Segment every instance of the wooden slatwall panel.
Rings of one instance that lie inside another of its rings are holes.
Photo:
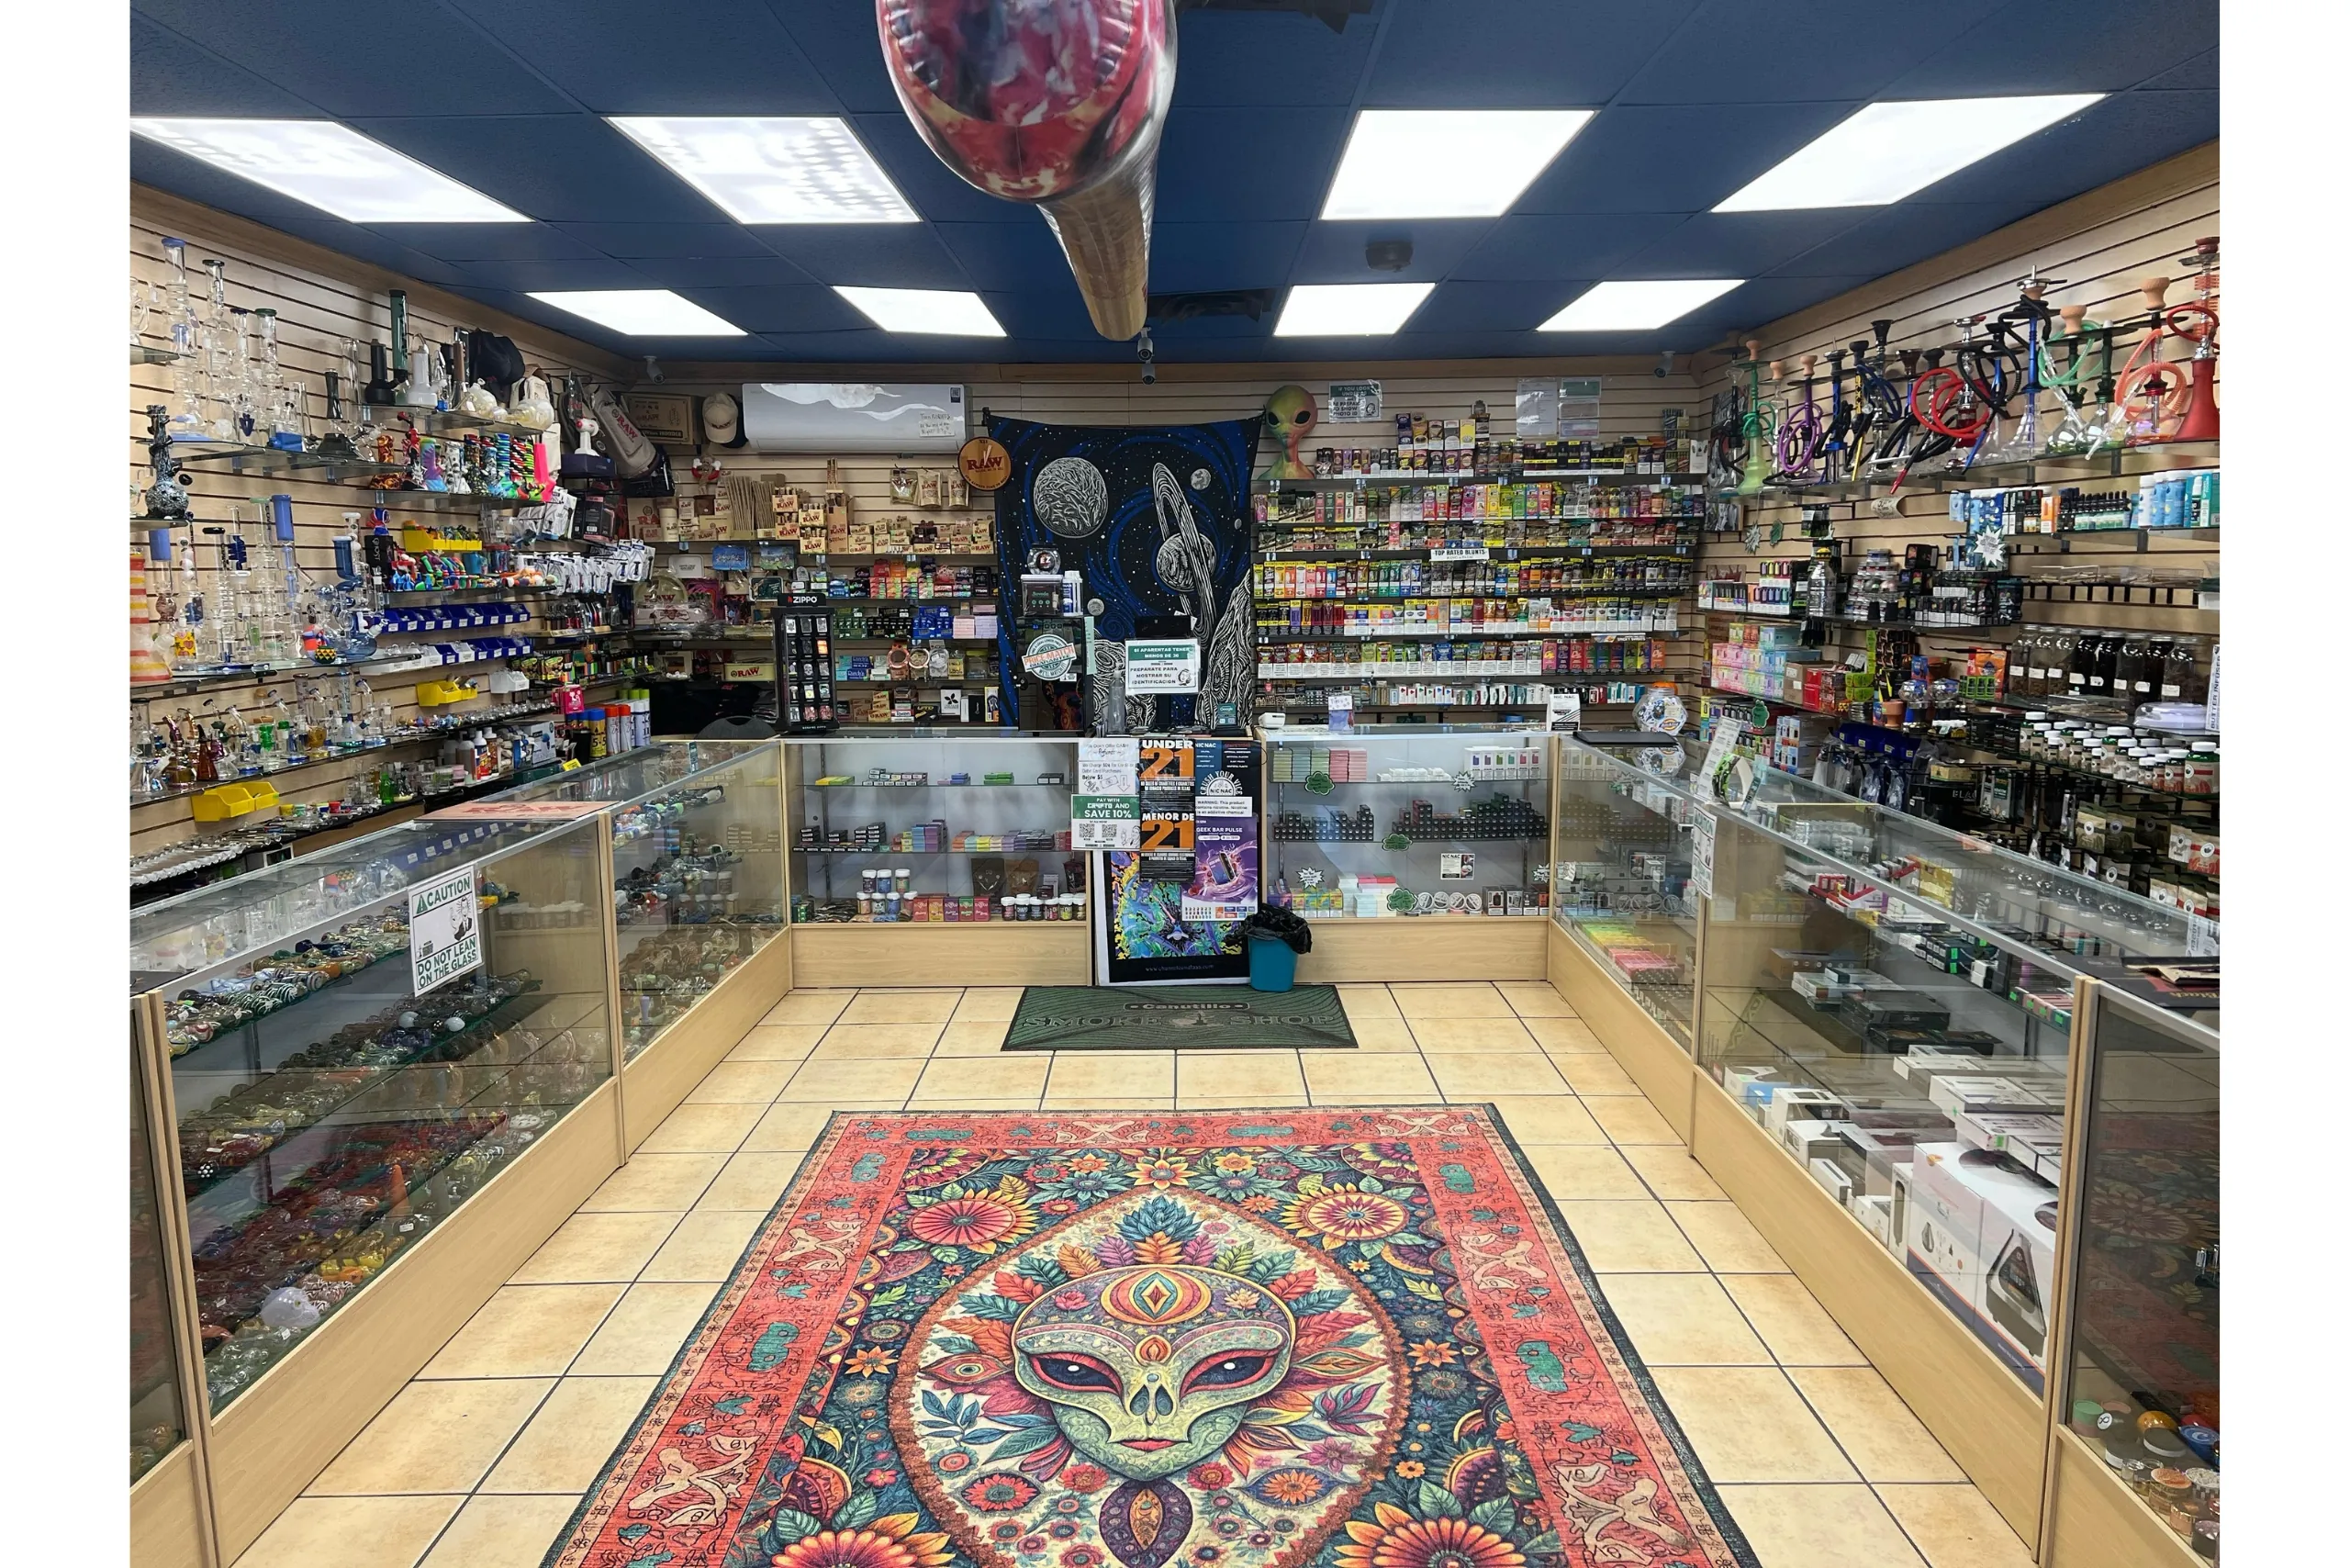
[[[2143,315],[2139,281],[2156,274],[2175,278],[2169,303],[2188,302],[2192,267],[2178,264],[2201,238],[2220,233],[2219,150],[2213,142],[2043,211],[1975,241],[1755,330],[1763,361],[1785,360],[1791,378],[1801,353],[1821,354],[1817,398],[1827,403],[1825,353],[1870,335],[1871,320],[1891,318],[1893,348],[1953,345],[1958,317],[1997,314],[2013,304],[2026,271],[2064,281],[2045,296],[2051,308],[2086,304],[2091,319],[2129,323],[2116,337],[2117,367],[2136,345]],[[2028,554],[2010,553],[2010,569],[2028,578],[2148,567],[2201,577],[2220,575],[2217,539],[2154,535],[2145,553],[2136,551],[2134,535],[2072,535],[2073,550]],[[1902,496],[1889,514],[1866,502],[1834,504],[1830,514],[1850,566],[1859,551],[1945,542],[1952,532],[1945,493],[1925,491]],[[2025,605],[2025,623],[2219,635],[2219,613],[2182,608],[2034,601]],[[1757,559],[1808,558],[1793,504],[1747,505],[1747,521],[1785,524],[1783,541],[1750,551],[1736,535],[1710,537],[1700,559],[1706,567],[1751,570]],[[1944,649],[2005,640],[2005,630],[1924,631],[1928,647]],[[1707,398],[1735,378],[1745,386],[1742,366],[1707,370]],[[2041,401],[2042,429],[2051,431],[2063,411],[2053,393]],[[2133,478],[2081,481],[2089,489],[2126,488]]]
[[[131,276],[162,284],[167,271],[160,241],[166,234],[186,240],[193,292],[201,302],[208,285],[200,264],[207,256],[226,260],[227,294],[232,306],[277,309],[281,363],[289,379],[308,390],[311,418],[325,428],[324,373],[340,367],[340,339],[389,341],[388,289],[407,288],[411,334],[446,342],[453,327],[486,327],[511,336],[530,364],[559,375],[576,369],[603,378],[628,375],[635,367],[604,353],[365,263],[147,187],[132,187],[129,260]],[[366,510],[381,497],[358,487],[268,476],[238,476],[198,464],[186,470],[195,514],[207,521],[226,521],[229,504],[285,492],[294,498],[297,560],[312,576],[332,577],[332,536],[344,530],[343,512]],[[222,684],[196,696],[132,698],[133,716],[161,720],[181,709],[266,707],[269,695],[281,692],[292,702],[292,682],[283,676],[267,682]],[[145,445],[148,403],[172,404],[173,367],[132,365],[127,417],[132,491],[149,483]],[[185,798],[133,807],[131,854],[150,852],[196,832]],[[287,801],[320,801],[339,796],[364,758],[302,769],[273,780]],[[389,702],[403,722],[414,715],[413,689],[429,672],[368,677],[378,702]],[[404,512],[395,505],[393,520],[464,524],[471,512]],[[249,521],[247,535],[258,555],[274,560],[274,543]],[[146,526],[131,523],[129,545],[144,550]],[[418,636],[387,638],[386,646],[432,639]],[[202,557],[207,567],[217,557],[207,546]],[[131,501],[128,516],[144,510],[143,502]],[[248,519],[266,512],[247,504]]]

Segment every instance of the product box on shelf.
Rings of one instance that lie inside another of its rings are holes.
[[[1975,1315],[1978,1337],[1986,1335],[2036,1369],[2043,1360],[2048,1326],[2045,1297],[2054,1279],[2056,1187],[2006,1153],[1950,1144],[1919,1146],[1913,1168],[1911,1220],[1922,1229],[1930,1223],[1942,1234],[1923,1250],[1925,1260],[1942,1284]],[[1921,1253],[1913,1242],[1912,1268]]]

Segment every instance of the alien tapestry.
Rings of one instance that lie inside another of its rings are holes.
[[[995,417],[988,431],[1012,455],[1012,479],[995,493],[997,541],[1005,583],[1014,585],[1040,549],[1054,552],[1061,570],[1080,573],[1085,596],[1103,603],[1094,627],[1097,653],[1089,698],[1097,734],[1139,734],[1214,722],[1216,703],[1231,704],[1245,721],[1255,672],[1248,487],[1262,418],[1182,427],[1067,427]],[[999,624],[1005,701],[1026,729],[1078,728],[1080,707],[1075,684],[1027,679],[1025,655],[1069,635],[1067,622],[1029,616],[1008,585],[1007,612]],[[1189,617],[1203,647],[1199,696],[1126,697],[1125,690],[1124,643],[1152,617]]]
[[[1548,1568],[1589,1564],[1755,1568],[1753,1560],[1607,1308],[1570,1235],[1529,1181],[1491,1108],[1424,1106],[1368,1110],[838,1114],[547,1561],[551,1568]]]

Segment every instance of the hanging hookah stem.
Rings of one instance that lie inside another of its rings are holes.
[[[1748,402],[1745,421],[1745,465],[1738,488],[1740,495],[1759,495],[1767,481],[1773,457],[1770,442],[1764,432],[1765,420],[1760,385],[1760,340],[1749,339],[1745,342],[1748,375]]]
[[[1852,426],[1852,415],[1843,399],[1842,371],[1845,350],[1832,350],[1826,355],[1830,370],[1830,407],[1829,421],[1821,442],[1823,480],[1832,484],[1840,479],[1846,441]]]
[[[2198,294],[2195,302],[2172,308],[2165,317],[2172,333],[2195,342],[2187,366],[2189,378],[2185,409],[2173,439],[2179,441],[2217,441],[2220,435],[2220,416],[2215,398],[2218,316],[2216,308],[2219,238],[2208,237],[2199,241],[2195,254],[2181,260],[2181,264],[2194,264],[2199,268],[2191,282]]]

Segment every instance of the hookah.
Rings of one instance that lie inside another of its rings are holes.
[[[1742,430],[1744,442],[1743,469],[1736,492],[1742,497],[1760,495],[1768,480],[1774,454],[1769,418],[1761,392],[1760,340],[1748,338],[1745,342],[1748,387]]]
[[[2170,329],[2165,297],[2174,279],[2154,274],[2141,280],[2140,292],[2147,312],[2140,342],[2123,366],[2117,382],[2115,398],[2120,418],[2119,444],[2132,446],[2160,442],[2170,438],[2162,434],[2165,419],[2184,417],[2188,383],[2162,356],[2163,342]],[[2109,427],[2109,441],[2118,432]]]
[[[2054,387],[2065,408],[2065,417],[2042,451],[2044,456],[2077,455],[2086,453],[2095,442],[2095,431],[2082,414],[2087,400],[2081,384],[2088,351],[2086,317],[2087,306],[2065,306],[2057,312],[2063,330],[2042,341],[2035,361],[2034,378],[2039,385]],[[2069,360],[2063,371],[2058,370],[2052,349],[2060,342],[2069,345]]]
[[[1911,381],[1908,401],[1908,409],[1919,424],[1943,441],[1925,442],[1912,459],[1934,456],[1965,444],[1973,453],[1994,425],[1996,416],[1989,400],[1979,396],[1977,384],[1960,368],[1939,364],[1940,350],[1930,355],[1929,368]],[[1961,334],[1957,358],[1963,365],[1974,350],[1974,330],[1984,319],[1967,316],[1955,321]]]
[[[2093,454],[2119,449],[2127,423],[2121,407],[2116,399],[2118,383],[2114,368],[2114,337],[2119,329],[2117,323],[2106,322],[2099,327],[2101,344],[2101,372],[2097,384],[2095,395],[2102,411],[2098,420],[2089,426],[2087,453]]]
[[[1889,373],[1891,358],[1887,346],[1892,319],[1875,319],[1870,323],[1875,349],[1874,361],[1869,357],[1869,340],[1859,340],[1851,344],[1855,359],[1856,396],[1860,403],[1853,419],[1854,477],[1860,476],[1860,453],[1866,448],[1866,465],[1873,473],[1897,465],[1907,471],[1906,450],[1915,422],[1900,392],[1895,387]],[[1914,351],[1901,351],[1908,358],[1914,374]]]
[[[2035,270],[2020,284],[2018,302],[1994,324],[2003,332],[2020,320],[2023,331],[2021,360],[2015,377],[2021,385],[2022,409],[2007,441],[1988,454],[1987,460],[1995,462],[2027,461],[2038,455],[2042,448],[2036,405],[2042,387],[2039,374],[2044,357],[2042,352],[2042,330],[2054,313],[2043,302],[2047,289],[2065,280],[2039,278]]]
[[[2220,436],[2220,416],[2215,398],[2216,366],[2218,237],[2199,239],[2194,256],[2181,259],[2181,265],[2192,261],[2199,268],[2191,282],[2198,294],[2195,302],[2171,308],[2165,319],[2173,333],[2195,342],[2188,362],[2188,404],[2173,439],[2183,442],[2216,442]]]
[[[1830,404],[1828,422],[1821,435],[1819,446],[1823,481],[1833,484],[1843,476],[1844,461],[1852,430],[1852,410],[1844,403],[1842,372],[1846,351],[1838,348],[1826,354],[1830,373]]]
[[[1808,483],[1819,476],[1814,470],[1821,453],[1825,434],[1815,396],[1815,373],[1819,356],[1807,353],[1798,362],[1803,376],[1802,403],[1790,405],[1788,413],[1781,420],[1775,442],[1778,468],[1792,483]],[[1780,366],[1773,364],[1774,379]]]
[[[2141,281],[2141,294],[2149,312],[2143,337],[2120,374],[2117,394],[2129,445],[2219,439],[2219,413],[2215,402],[2218,240],[2210,237],[2199,241],[2196,254],[2181,260],[2201,268],[2192,281],[2199,293],[2196,302],[2166,307],[2164,300],[2173,279],[2155,275]],[[2184,371],[2162,358],[2162,343],[2166,335],[2183,338],[2195,345]],[[2171,421],[2169,434],[2163,433],[2165,421]]]

